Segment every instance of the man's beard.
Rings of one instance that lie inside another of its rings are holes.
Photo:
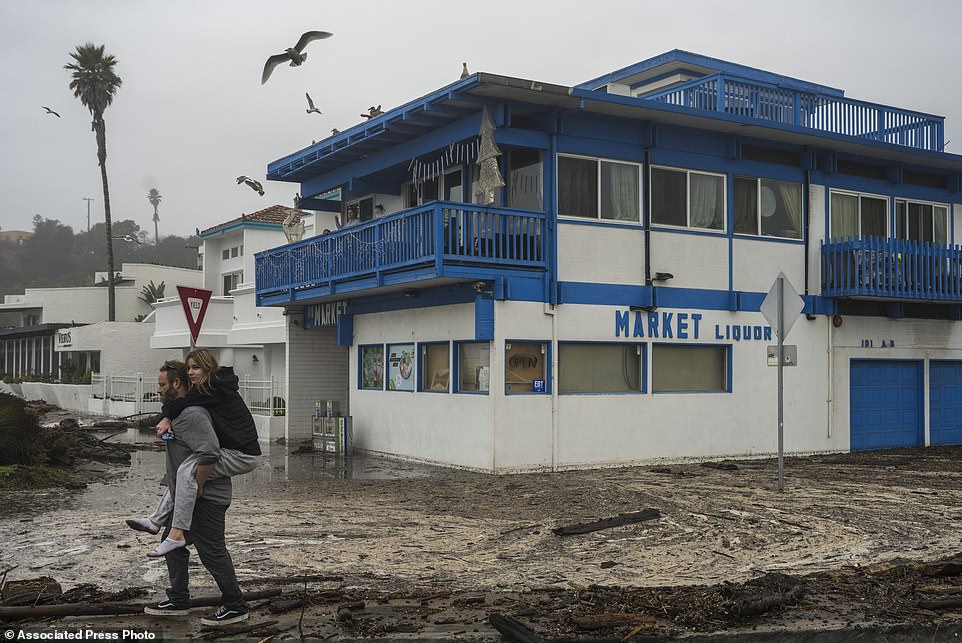
[[[163,394],[163,400],[165,403],[170,402],[176,399],[176,394],[172,387],[168,387],[166,391]]]

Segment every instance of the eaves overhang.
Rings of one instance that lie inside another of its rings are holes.
[[[713,112],[588,89],[589,84],[571,87],[512,77],[480,72],[403,105],[269,164],[267,179],[300,183],[414,139],[481,111],[484,104],[494,105],[507,101],[531,110],[556,110],[562,113],[579,111],[707,130],[732,135],[793,144],[957,172],[962,171],[962,155],[926,150],[779,123],[721,112]]]
[[[380,115],[269,164],[266,175],[269,180],[301,182],[408,141],[480,112],[485,104],[493,104],[506,100],[528,102],[540,106],[577,107],[578,100],[570,97],[568,87],[485,73],[478,73]]]

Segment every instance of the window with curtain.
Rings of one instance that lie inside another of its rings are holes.
[[[542,154],[540,150],[524,149],[515,149],[508,152],[509,175],[508,180],[508,207],[536,211],[543,211],[543,171]]]
[[[678,392],[726,392],[730,390],[728,379],[728,346],[687,345],[669,344],[653,344],[652,349],[652,389],[653,393]]]
[[[948,224],[948,206],[918,202],[901,199],[897,199],[895,203],[896,215],[896,237],[903,239],[941,244],[948,244],[947,228]]]
[[[635,164],[588,158],[558,155],[558,211],[560,215],[605,220],[638,222],[640,218],[640,166]]]
[[[802,185],[798,183],[748,177],[735,177],[734,182],[734,224],[736,233],[797,239],[802,238]]]
[[[653,223],[666,225],[714,230],[723,230],[725,226],[725,176],[687,170],[661,168],[651,168],[651,214]]]
[[[830,230],[832,239],[879,237],[885,237],[887,233],[887,198],[868,195],[832,191],[830,198]]]
[[[615,393],[640,392],[644,391],[643,382],[644,346],[640,344],[614,343],[564,343],[559,344],[559,393]]]

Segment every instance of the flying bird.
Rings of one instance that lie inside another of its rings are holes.
[[[364,118],[370,119],[380,115],[384,113],[381,108],[381,104],[369,107],[367,115],[363,113],[359,115]]]
[[[323,114],[318,108],[316,108],[314,103],[309,94],[310,93],[305,93],[309,107],[306,111],[307,114],[314,113]]]
[[[261,196],[265,194],[261,183],[255,180],[244,175],[240,175],[242,176],[237,177],[237,185],[243,183],[247,185]]]
[[[46,106],[41,106],[46,112],[47,114],[51,114],[56,116],[60,119],[60,114]]]
[[[290,66],[294,67],[299,66],[305,62],[307,54],[303,52],[304,48],[312,41],[331,37],[334,34],[324,31],[308,31],[301,35],[294,47],[286,49],[284,53],[272,55],[266,61],[262,75],[262,84],[266,83],[275,67],[289,61]]]
[[[460,79],[464,79],[468,77],[470,74],[468,70],[466,62],[462,62],[462,70],[461,74]]]

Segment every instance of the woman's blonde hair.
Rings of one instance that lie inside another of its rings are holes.
[[[212,391],[210,383],[210,377],[218,370],[219,365],[215,357],[208,349],[200,348],[188,353],[185,359],[185,363],[189,366],[192,359],[202,370],[202,374],[194,384],[197,389],[200,393],[210,395]]]

